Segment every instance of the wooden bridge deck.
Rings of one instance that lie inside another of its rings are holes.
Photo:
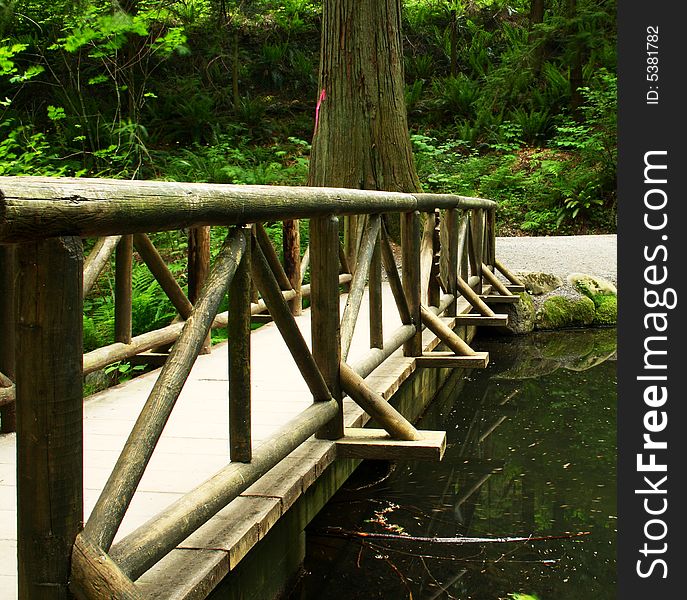
[[[228,463],[228,404],[227,345],[214,346],[211,354],[198,357],[117,536],[120,539]],[[183,552],[184,571],[189,572],[189,560],[197,562],[199,572],[213,571],[218,578],[234,566],[335,458],[334,442],[311,439],[195,534],[193,559],[187,552],[176,550],[162,562],[179,560],[175,553]],[[88,398],[85,404],[84,429],[84,479],[85,517],[89,514],[158,375],[155,371]],[[252,431],[254,448],[312,403],[310,394],[275,325],[270,323],[253,332],[251,342],[253,408],[252,413]],[[17,597],[16,524],[16,467],[15,434],[0,435],[0,598],[11,600]],[[400,349],[367,378],[372,387],[385,396],[393,392],[415,369],[414,359],[403,357]],[[351,364],[369,350],[367,302],[365,298],[348,359]],[[384,284],[384,330],[386,336],[401,324],[389,287]],[[347,400],[345,411],[346,426],[360,425],[368,418],[357,405]],[[191,597],[210,583],[206,581],[191,582],[173,597]],[[309,310],[296,320],[306,340],[310,340]],[[225,510],[237,511],[242,518],[231,517],[236,526],[226,530]],[[149,590],[153,596],[172,597],[155,581]],[[439,342],[425,329],[423,340],[425,348],[430,349]],[[459,312],[468,312],[467,302],[459,300]],[[205,535],[206,542],[219,535],[223,538],[203,546],[201,539]],[[142,578],[155,577],[154,569]]]

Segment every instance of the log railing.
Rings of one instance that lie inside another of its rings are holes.
[[[412,194],[338,189],[0,177],[0,280],[9,286],[0,305],[0,330],[12,351],[0,353],[0,404],[8,407],[16,395],[17,421],[19,597],[34,598],[35,587],[47,582],[83,598],[141,598],[136,579],[310,436],[336,440],[344,436],[342,395],[348,394],[396,440],[419,440],[423,435],[366,383],[364,378],[400,347],[424,366],[483,366],[487,360],[448,327],[437,315],[455,315],[459,295],[473,305],[478,314],[464,316],[466,325],[500,318],[482,299],[482,283],[508,296],[520,282],[495,259],[495,202],[452,195]],[[208,332],[214,327],[227,327],[229,340],[230,461],[219,472],[117,543],[112,543],[196,357],[207,348]],[[152,348],[173,343],[171,350],[98,501],[82,530],[82,375]],[[268,441],[254,449],[251,441],[250,316],[268,309],[313,396],[313,404]],[[148,237],[151,232],[189,228],[196,239],[209,239],[198,231],[209,226],[228,227],[227,237],[210,270],[199,256],[208,254],[194,247],[192,299],[186,297]],[[131,337],[131,266],[135,250],[152,271],[179,313],[180,321],[153,332]],[[115,249],[116,343],[81,355],[82,302]],[[370,302],[369,352],[350,365],[348,356],[366,285]],[[356,215],[355,270],[351,274],[339,238],[340,215]],[[382,284],[384,271],[402,322],[394,332],[382,331]],[[303,296],[311,296],[312,344],[310,350],[293,317],[301,311]],[[385,219],[400,212],[402,276],[399,271]],[[284,220],[284,267],[262,224]],[[449,350],[424,356],[421,335],[424,326],[434,332]],[[297,219],[309,219],[310,244],[301,257]],[[84,265],[81,237],[100,236]],[[348,284],[348,297],[340,317],[339,292],[341,284]],[[217,315],[218,307],[228,291],[229,311]],[[36,544],[50,544],[50,552],[35,553]],[[497,268],[512,285],[505,285],[494,275]],[[305,273],[310,272],[310,285],[302,285]]]

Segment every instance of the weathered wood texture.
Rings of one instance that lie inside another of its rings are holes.
[[[338,282],[339,262],[338,258],[339,236],[339,222],[337,217],[329,217],[311,219],[310,226],[311,270],[311,293],[312,347],[314,359],[322,373],[328,387],[339,408],[336,416],[318,433],[318,437],[326,439],[335,439],[343,436],[343,403],[339,375],[339,366],[341,358],[341,346],[339,312]]]
[[[96,242],[84,263],[83,286],[83,293],[84,297],[88,295],[97,279],[108,263],[111,256],[118,244],[121,237],[117,235],[99,238]]]
[[[188,299],[191,304],[195,304],[204,283],[208,275],[210,267],[210,244],[211,240],[210,227],[194,227],[189,230],[188,237],[187,281],[188,283]],[[211,352],[211,340],[209,335],[205,341],[201,353],[205,354]]]
[[[419,356],[422,352],[421,317],[420,318],[421,293],[420,243],[421,235],[419,213],[418,211],[401,214],[401,224],[403,289],[405,298],[408,306],[411,323],[416,326],[416,333],[409,341],[404,344],[404,355],[409,356]]]
[[[423,356],[415,358],[417,367],[434,368],[484,368],[488,365],[489,355],[485,352],[477,352],[468,356],[457,356],[451,352],[435,352],[424,353]]]
[[[421,306],[421,315],[423,323],[455,353],[462,356],[474,355],[475,351],[454,332],[437,316],[431,311],[424,306]]]
[[[219,254],[198,300],[168,358],[109,478],[85,526],[84,533],[95,545],[107,551],[110,547],[166,423],[195,360],[200,351],[220,302],[225,294],[245,248],[245,240],[241,232],[227,240]]]
[[[316,216],[423,210],[438,208],[495,208],[496,203],[488,200],[451,195],[413,194],[366,190],[316,187],[256,186],[76,178],[0,177],[0,243],[17,242],[59,235],[97,236],[170,230],[206,225],[239,225],[246,222],[270,221],[311,217]]]
[[[391,439],[385,430],[362,428],[346,428],[344,437],[336,441],[337,453],[338,458],[347,458],[385,460],[424,460],[437,461],[442,459],[446,446],[446,431],[430,431],[426,430],[418,432],[418,437],[413,440],[401,440]]]
[[[387,431],[392,438],[402,440],[416,440],[420,439],[418,432],[415,427],[383,398],[372,390],[359,375],[344,362],[341,362],[340,369],[341,385],[344,391],[360,406]]]
[[[18,254],[18,317],[16,325],[17,473],[18,586],[20,600],[38,598],[67,600],[71,549],[83,519],[83,429],[81,355],[82,341],[82,291],[83,259],[81,241],[77,238],[57,238],[22,246]]]
[[[83,534],[79,534],[76,539],[71,556],[72,566],[71,579],[69,587],[72,594],[79,600],[144,600],[144,596],[130,579],[123,574],[119,568],[106,553],[89,541]]]
[[[282,245],[284,261],[284,270],[292,289],[296,292],[296,296],[288,303],[293,315],[298,317],[302,312],[302,299],[301,290],[302,280],[300,248],[301,250],[300,237],[300,226],[298,220],[288,220],[283,222],[283,238]]]
[[[490,269],[490,267],[483,263],[482,268],[482,275],[493,288],[500,294],[506,296],[512,295],[511,291],[502,283]]]
[[[15,297],[16,287],[15,283],[16,275],[16,251],[14,245],[0,246],[0,307],[0,332],[3,340],[0,344],[0,371],[10,379],[0,384],[0,434],[15,431],[16,427],[16,416],[14,404],[10,404],[14,398],[14,389],[11,381],[15,376]]]
[[[461,277],[458,277],[456,282],[457,288],[461,294],[481,315],[491,317],[495,316],[494,312],[480,297],[474,290],[472,286]]]
[[[227,328],[228,338],[229,402],[230,459],[236,462],[250,462],[252,453],[251,434],[251,385],[250,340],[251,323],[250,304],[251,282],[250,272],[251,266],[251,228],[243,228],[243,234],[246,248],[229,288],[228,324]]]
[[[115,270],[115,317],[114,336],[116,342],[127,344],[131,343],[132,337],[132,272],[133,250],[133,237],[129,234],[121,237],[116,249]]]
[[[371,348],[382,348],[384,342],[383,331],[382,270],[381,232],[378,231],[374,246],[370,267],[368,288],[369,290],[369,339]]]

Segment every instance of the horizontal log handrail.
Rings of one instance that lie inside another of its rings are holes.
[[[390,212],[430,211],[436,208],[493,209],[497,206],[493,201],[456,195],[420,194],[318,187],[254,186],[216,184],[67,178],[20,177],[0,177],[0,243],[13,243],[65,235],[100,236],[173,230],[205,225],[223,226],[268,221],[306,218],[326,215],[367,214]]]

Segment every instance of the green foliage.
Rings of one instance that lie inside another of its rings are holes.
[[[306,181],[308,149],[289,140],[311,138],[315,111],[321,2],[305,0],[216,3],[207,0],[139,1],[129,14],[107,0],[42,3],[29,0],[0,5],[0,174],[90,175],[240,183],[301,184]],[[421,180],[426,190],[488,196],[498,200],[501,231],[536,233],[613,230],[615,223],[616,105],[614,0],[577,0],[575,15],[566,3],[550,4],[541,24],[530,25],[529,2],[407,0],[403,5],[406,89],[405,96]],[[571,73],[581,66],[580,105],[572,106]],[[451,53],[457,53],[457,71],[451,76]]]

